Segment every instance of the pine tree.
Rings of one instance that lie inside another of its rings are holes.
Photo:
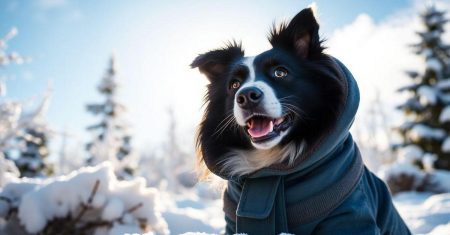
[[[46,160],[49,155],[48,144],[48,134],[47,130],[38,127],[36,128],[26,128],[23,135],[17,139],[24,144],[23,149],[21,149],[19,157],[15,159],[15,163],[18,168],[20,172],[21,177],[41,177],[48,176],[53,174],[53,169],[52,165],[48,164]]]
[[[41,103],[31,112],[22,114],[23,118],[32,117],[29,122],[21,131],[22,133],[16,138],[16,142],[20,145],[18,156],[14,160],[14,161],[20,172],[20,177],[43,177],[52,175],[54,172],[53,165],[48,162],[49,151],[48,146],[51,131],[46,122],[44,116],[48,108],[50,97],[48,92],[41,101]]]
[[[133,161],[131,145],[131,137],[128,132],[128,124],[123,120],[122,116],[126,109],[124,105],[117,101],[117,91],[119,87],[117,80],[117,64],[114,56],[112,56],[109,63],[109,66],[103,78],[98,86],[98,90],[105,98],[104,103],[88,104],[87,107],[88,112],[101,117],[100,123],[88,127],[87,129],[95,134],[93,141],[87,144],[86,147],[90,154],[87,163],[91,165],[97,164],[103,161],[111,161],[114,165],[116,169],[116,173],[119,178],[124,179],[129,178],[134,175],[135,168]]]
[[[0,151],[9,159],[13,160],[20,172],[20,176],[32,177],[36,177],[48,175],[53,173],[52,166],[47,163],[46,159],[49,154],[47,144],[49,129],[45,123],[44,116],[49,101],[49,97],[47,94],[36,109],[30,112],[22,112],[23,105],[21,103],[5,100],[0,100]],[[12,63],[21,64],[29,59],[20,55],[16,52],[6,52],[8,41],[17,35],[18,31],[16,28],[12,28],[8,34],[0,40],[0,67],[8,65]],[[0,99],[6,95],[6,85],[0,80]],[[11,152],[20,153],[13,158],[9,157]]]
[[[450,52],[450,46],[445,44],[441,39],[444,32],[444,25],[448,21],[445,17],[445,11],[439,11],[433,6],[429,6],[421,16],[424,26],[424,30],[417,33],[420,38],[420,42],[413,45],[414,53],[424,59],[426,66],[424,72],[414,71],[406,71],[413,83],[398,90],[401,92],[408,91],[411,97],[397,108],[404,112],[407,118],[406,122],[398,128],[404,142],[398,146],[405,150],[407,157],[413,162],[421,168],[430,168],[430,158],[434,163],[434,167],[441,169],[450,169],[450,68],[449,64]]]

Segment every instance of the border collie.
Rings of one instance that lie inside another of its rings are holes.
[[[283,23],[271,30],[269,37],[272,48],[255,56],[246,57],[240,43],[230,42],[224,47],[199,55],[190,66],[199,69],[210,80],[205,98],[206,105],[204,117],[200,125],[197,139],[198,161],[205,177],[211,172],[227,180],[228,184],[224,194],[224,208],[227,224],[226,233],[275,234],[284,232],[303,234],[411,234],[393,206],[389,192],[384,183],[364,167],[357,147],[349,133],[359,102],[359,91],[352,75],[341,62],[323,52],[324,48],[318,33],[319,25],[310,7],[299,12],[289,23]]]
[[[221,171],[225,174],[240,176],[251,173],[275,163],[283,163],[292,164],[297,157],[322,134],[327,130],[336,118],[343,101],[343,89],[334,72],[335,63],[329,56],[322,53],[323,48],[317,32],[319,27],[316,21],[307,21],[309,15],[299,14],[288,24],[284,23],[270,32],[269,40],[274,48],[256,56],[244,58],[244,52],[240,44],[231,41],[224,47],[201,55],[195,59],[191,66],[199,68],[202,73],[206,75],[210,82],[205,99],[207,104],[204,118],[200,126],[197,142],[200,154],[198,159],[200,163],[205,160],[203,156],[210,155],[220,159]]]

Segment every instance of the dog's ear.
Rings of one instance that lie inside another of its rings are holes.
[[[319,28],[319,25],[315,16],[315,10],[313,6],[309,8],[306,8],[301,11],[288,23],[283,23],[277,27],[273,27],[269,35],[269,41],[274,48],[279,47],[290,51],[294,51],[296,55],[302,58],[307,58],[311,56],[322,52],[323,48],[320,41],[318,32]]]
[[[228,43],[225,47],[219,49],[210,51],[206,53],[200,55],[190,64],[191,68],[199,68],[200,72],[206,75],[209,80],[212,81],[216,78],[222,75],[230,65],[238,59],[244,57],[244,52],[240,43],[232,42]]]

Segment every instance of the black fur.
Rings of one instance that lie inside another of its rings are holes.
[[[293,109],[301,115],[295,117],[293,127],[289,134],[281,141],[281,146],[291,142],[298,144],[302,141],[306,142],[308,146],[313,146],[323,134],[331,128],[334,123],[345,100],[342,75],[335,62],[331,57],[323,53],[323,49],[318,33],[319,26],[311,9],[307,8],[296,15],[289,24],[283,24],[277,28],[273,28],[269,38],[273,48],[258,55],[254,61],[257,79],[265,82],[275,90],[277,98],[292,108],[283,110],[286,114]],[[200,153],[199,163],[204,161],[210,170],[220,175],[220,163],[227,152],[233,149],[248,150],[254,149],[244,127],[240,127],[234,123],[221,130],[228,116],[233,113],[235,91],[229,87],[234,79],[243,82],[247,79],[248,71],[242,64],[244,53],[240,44],[233,42],[223,48],[211,51],[198,56],[191,65],[193,68],[198,67],[200,71],[206,75],[210,81],[205,98],[206,107],[204,117],[199,127],[197,146]],[[280,81],[271,76],[272,70],[281,65],[289,70],[288,76]]]

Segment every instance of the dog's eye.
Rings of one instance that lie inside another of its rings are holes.
[[[239,81],[235,80],[231,82],[230,87],[232,89],[238,89],[240,87],[241,83]]]
[[[282,78],[286,77],[288,73],[287,69],[286,69],[282,67],[279,67],[275,69],[273,75],[274,77],[278,78]]]

